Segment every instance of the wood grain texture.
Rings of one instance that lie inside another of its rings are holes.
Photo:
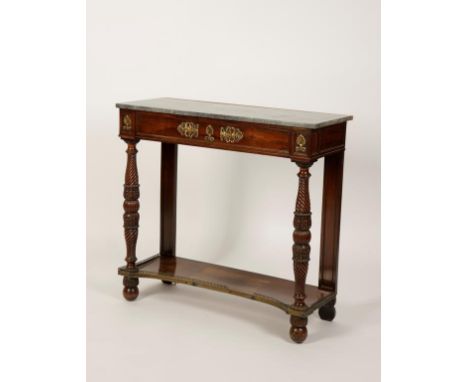
[[[164,143],[161,144],[161,182],[160,205],[160,252],[161,256],[176,256],[176,235],[177,201],[177,172],[178,150],[178,144]],[[162,280],[163,284],[171,285],[173,282],[166,280]]]
[[[302,317],[306,317],[321,306],[334,299],[334,294],[320,289],[311,285],[305,285],[305,292],[304,305],[298,310],[294,303],[295,282],[288,280],[256,273],[179,257],[163,257],[158,255],[149,258],[138,263],[138,271],[136,275],[140,278],[154,278],[218,291],[247,298],[269,304],[278,308],[291,315]],[[119,274],[125,276],[130,275],[126,267],[120,267]]]
[[[321,234],[320,258],[319,287],[323,289],[335,292],[337,291],[339,242],[340,230],[341,205],[343,176],[344,152],[339,152],[325,157],[323,188]]]
[[[254,152],[267,155],[273,155],[286,157],[289,156],[289,141],[290,137],[287,129],[275,128],[271,126],[248,123],[236,121],[208,119],[204,118],[190,117],[190,118],[165,114],[157,114],[145,112],[137,112],[137,136],[143,139],[154,140],[171,143],[176,143],[222,149],[234,151],[250,152]],[[239,129],[243,132],[243,137],[238,143],[229,143],[221,140],[221,127],[230,126]],[[188,138],[180,134],[177,128],[180,124],[186,122],[190,122],[198,125],[198,137]],[[206,141],[208,125],[213,129],[213,141]]]
[[[177,199],[177,169],[178,147],[176,144],[162,143],[161,150],[161,182],[160,205],[160,254],[163,256],[176,256],[176,231]]]

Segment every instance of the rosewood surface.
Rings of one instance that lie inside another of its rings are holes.
[[[306,317],[318,308],[333,300],[335,294],[332,292],[322,291],[317,286],[305,285],[305,293],[303,309],[296,309],[294,296],[295,290],[295,282],[279,278],[232,268],[179,257],[172,257],[156,255],[138,263],[139,277],[159,279],[165,281],[190,285],[235,295],[266,303],[276,307],[290,314]],[[119,269],[119,274],[125,276],[130,274],[125,266]]]
[[[318,309],[320,318],[330,321],[334,319],[337,290],[341,201],[346,130],[346,123],[352,116],[219,103],[163,98],[117,104],[120,109],[120,137],[127,143],[127,164],[124,189],[124,229],[127,248],[126,266],[119,268],[119,274],[124,276],[124,297],[130,301],[137,299],[139,278],[157,278],[168,284],[178,283],[201,287],[244,297],[276,306],[290,315],[290,338],[299,344],[306,339],[308,316]],[[290,158],[298,167],[298,190],[294,215],[293,249],[293,281],[177,257],[176,251],[177,159],[180,144]],[[141,139],[161,142],[161,183],[160,254],[138,262],[136,256],[139,216],[139,185],[137,165],[137,144]],[[306,283],[310,256],[311,218],[309,188],[309,169],[316,160],[325,157],[319,276],[317,287]]]

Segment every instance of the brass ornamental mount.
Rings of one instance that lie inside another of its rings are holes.
[[[230,126],[221,127],[220,128],[220,141],[228,143],[236,143],[240,141],[244,135],[241,129]],[[177,130],[182,137],[191,138],[198,138],[199,134],[199,125],[195,123],[191,122],[183,122],[178,125]],[[209,142],[213,142],[215,139],[214,133],[214,129],[212,125],[208,125],[205,129],[206,137],[205,135],[204,139]]]
[[[181,135],[187,138],[197,138],[198,136],[198,131],[199,125],[192,122],[183,122],[178,125],[177,130]]]
[[[295,150],[299,152],[306,152],[306,145],[305,147],[306,141],[305,137],[301,134],[297,136],[296,141],[296,148]]]
[[[220,140],[227,143],[236,143],[240,141],[243,137],[243,132],[238,128],[236,128],[231,126],[227,126],[225,127],[221,127],[220,132]]]
[[[122,129],[125,130],[130,130],[132,129],[131,122],[132,122],[130,117],[127,113],[123,118],[123,122]]]

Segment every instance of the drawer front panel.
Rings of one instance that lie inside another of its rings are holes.
[[[290,140],[290,132],[277,127],[270,127],[266,125],[212,119],[196,117],[188,117],[165,114],[142,112],[138,111],[136,115],[136,134],[138,138],[191,145],[209,147],[287,157],[289,156]]]

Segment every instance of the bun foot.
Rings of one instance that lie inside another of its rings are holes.
[[[138,297],[139,293],[138,285],[139,281],[138,278],[132,278],[124,277],[124,281],[123,282],[124,286],[123,293],[124,298],[128,301],[132,301],[136,299]]]
[[[290,318],[291,327],[290,330],[290,336],[293,341],[297,343],[302,343],[307,337],[308,332],[306,327],[308,320],[307,318],[292,316]]]
[[[336,300],[333,300],[333,301],[319,308],[319,315],[321,319],[327,321],[331,321],[335,318],[336,312],[334,305],[335,305]]]
[[[172,285],[176,283],[170,281],[164,280],[162,280],[162,283],[168,285]]]

